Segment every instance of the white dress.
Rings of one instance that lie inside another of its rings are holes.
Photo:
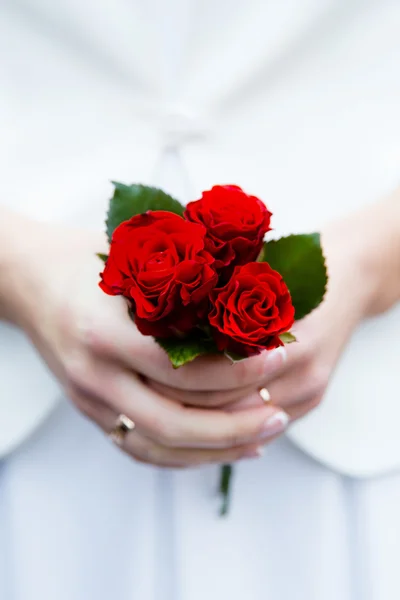
[[[185,201],[216,182],[235,182],[263,197],[273,209],[278,233],[315,228],[322,222],[382,195],[397,183],[400,153],[400,79],[400,3],[392,1],[285,0],[279,3],[253,0],[95,1],[5,0],[0,6],[1,81],[7,81],[6,94],[0,95],[0,123],[5,141],[0,147],[6,168],[0,184],[1,201],[38,218],[102,226],[110,179],[159,183]],[[202,600],[267,600],[398,600],[400,593],[397,558],[400,554],[400,448],[395,394],[398,388],[399,309],[364,326],[351,342],[321,408],[268,448],[263,459],[238,464],[230,516],[222,521],[217,514],[217,466],[175,473],[138,465],[114,448],[100,431],[72,408],[13,331],[0,328],[0,477],[0,600]]]

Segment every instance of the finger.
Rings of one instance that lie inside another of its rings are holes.
[[[246,396],[235,402],[232,402],[224,406],[223,409],[228,412],[235,412],[243,410],[250,409],[258,408],[263,406],[268,402],[261,396],[259,391],[258,391]],[[266,390],[266,388],[262,388],[262,390]]]
[[[205,408],[211,408],[224,407],[232,403],[237,402],[254,394],[256,390],[253,386],[242,387],[230,390],[216,391],[193,391],[170,387],[156,381],[146,378],[145,382],[150,388],[162,395],[179,402],[184,405]]]
[[[154,442],[143,434],[136,428],[127,434],[121,446],[122,450],[140,462],[151,464],[162,467],[179,468],[198,466],[202,464],[215,463],[221,464],[235,462],[243,459],[258,458],[261,454],[260,446],[241,446],[226,450],[200,449],[185,449],[165,447]],[[116,414],[102,402],[89,396],[75,393],[71,394],[71,398],[84,414],[100,426],[107,435],[114,429],[117,418]]]
[[[255,408],[261,405],[262,401],[266,399],[277,407],[281,407],[290,417],[290,421],[298,419],[317,407],[324,394],[328,384],[329,380],[330,371],[325,361],[321,361],[321,364],[310,364],[307,368],[300,366],[280,377],[269,382],[263,400],[259,393],[245,397],[224,407],[224,410],[235,411],[251,408]]]
[[[224,356],[216,355],[200,357],[180,368],[175,370],[172,366],[167,355],[150,336],[142,336],[123,311],[119,319],[96,321],[87,325],[85,329],[81,331],[87,345],[97,356],[113,358],[120,361],[129,368],[141,373],[149,378],[171,387],[195,391],[229,390],[239,387],[256,386],[262,381],[276,373],[283,366],[285,351],[283,347],[272,351],[266,352],[234,364]]]
[[[322,399],[322,396],[315,396],[310,398],[306,401],[291,406],[287,408],[287,413],[290,417],[290,422],[295,421],[302,418],[312,411],[316,409],[319,405]]]
[[[299,361],[288,370],[284,370],[280,376],[268,381],[263,380],[257,390],[252,386],[223,391],[199,392],[172,388],[151,380],[146,380],[147,384],[155,390],[186,405],[210,408],[222,408],[227,411],[233,411],[259,407],[271,399],[272,394],[276,404],[286,409],[296,404],[305,402],[321,393],[326,386],[329,372],[327,368],[304,367],[303,361]],[[260,394],[260,390],[264,391],[262,397]]]
[[[286,415],[272,406],[266,406],[237,413],[183,407],[175,402],[162,396],[150,389],[131,372],[120,369],[117,364],[81,360],[76,364],[73,379],[75,386],[89,394],[104,399],[116,414],[124,413],[131,417],[145,434],[156,442],[170,447],[229,448],[246,444],[257,444],[283,428],[287,422]]]
[[[304,400],[295,404],[292,404],[285,407],[285,413],[288,415],[290,423],[303,417],[318,406],[322,398],[321,396],[315,396],[313,397],[308,397]],[[257,393],[244,399],[226,406],[224,410],[231,412],[237,412],[239,411],[258,407],[262,405],[264,401]],[[275,403],[276,409],[280,408],[279,404]],[[267,441],[268,443],[273,440],[272,439]]]
[[[261,456],[261,450],[256,446],[243,446],[224,450],[202,449],[185,449],[165,447],[155,443],[138,432],[134,432],[127,437],[123,449],[128,453],[141,462],[163,467],[167,467],[182,468],[199,466],[203,464],[210,464],[214,463],[219,464],[233,463],[245,459],[256,458]]]
[[[269,382],[267,388],[272,402],[281,407],[286,411],[290,411],[294,406],[311,402],[314,398],[323,396],[329,381],[330,370],[326,362],[321,361],[321,364],[311,364],[306,367],[300,366],[285,374]]]

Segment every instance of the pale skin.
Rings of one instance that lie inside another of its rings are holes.
[[[340,354],[356,326],[365,318],[384,312],[400,300],[400,192],[384,200],[325,228],[322,237],[330,275],[329,290],[323,303],[317,310],[293,326],[298,342],[287,347],[286,360],[282,352],[265,353],[234,365],[222,357],[202,358],[177,370],[172,369],[166,356],[151,338],[141,336],[129,319],[124,299],[106,296],[97,286],[101,264],[94,252],[106,251],[104,237],[96,233],[40,224],[0,208],[0,318],[12,322],[27,333],[78,409],[109,433],[121,412],[135,421],[136,427],[125,439],[123,450],[139,461],[169,467],[184,467],[210,463],[224,463],[259,456],[261,447],[283,432],[282,410],[292,421],[305,415],[319,404]],[[265,404],[258,391],[262,386],[268,389],[271,400]]]

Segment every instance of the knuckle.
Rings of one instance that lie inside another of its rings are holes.
[[[323,395],[316,395],[309,401],[308,406],[308,411],[311,411],[317,408],[320,404],[322,400]]]
[[[73,352],[64,358],[64,372],[68,387],[80,389],[84,388],[88,379],[88,362],[87,358],[83,352]]]
[[[103,325],[96,319],[90,316],[87,316],[81,320],[77,326],[79,338],[83,346],[94,353],[98,353],[100,354],[105,352],[110,344],[108,332]]]
[[[87,307],[70,304],[64,304],[58,316],[58,325],[63,339],[72,347],[79,347],[95,353],[96,352],[103,354],[109,351],[113,348],[113,338],[110,332],[109,320],[99,313],[94,310],[90,311]]]
[[[65,383],[65,387],[70,390],[74,390],[77,393],[102,398],[113,398],[115,395],[115,376],[110,372],[105,373],[103,365],[97,364],[86,352],[76,352],[71,354],[63,360]]]

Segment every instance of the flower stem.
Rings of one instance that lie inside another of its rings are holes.
[[[221,471],[220,477],[219,492],[222,498],[222,503],[220,511],[220,516],[225,516],[228,514],[229,510],[231,496],[230,496],[232,476],[233,474],[233,469],[232,465],[227,464],[222,466]]]

